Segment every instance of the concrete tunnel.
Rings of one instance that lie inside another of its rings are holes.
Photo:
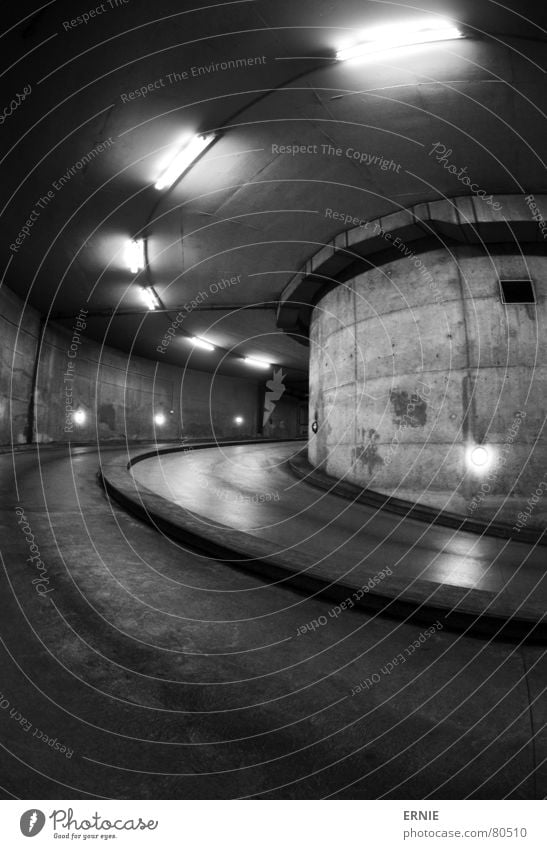
[[[96,6],[23,1],[2,14],[3,266],[0,290],[0,462],[2,478],[2,663],[0,711],[3,798],[44,800],[351,799],[544,799],[546,790],[545,698],[546,339],[545,13],[533,2],[378,4],[374,0],[189,3],[184,0],[109,0]]]

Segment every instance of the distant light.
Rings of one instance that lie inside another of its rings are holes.
[[[163,426],[166,422],[166,418],[164,414],[163,413],[159,413],[154,416],[154,423],[159,426]]]
[[[145,262],[144,239],[131,239],[126,241],[124,256],[124,261],[131,272],[135,274],[140,270],[145,269]]]
[[[155,184],[156,189],[161,190],[170,187],[192,164],[209,145],[216,139],[214,134],[209,135],[196,135],[184,143],[177,153],[174,158],[161,175]]]
[[[86,419],[86,415],[84,411],[82,410],[76,410],[73,415],[73,419],[74,423],[78,425],[82,425],[85,423]]]
[[[207,351],[214,351],[216,347],[205,340],[199,337],[192,337],[190,340],[192,344],[196,347],[200,348]]]
[[[431,19],[374,28],[362,32],[360,41],[356,44],[343,48],[336,53],[336,59],[340,61],[357,58],[399,47],[463,38],[463,34],[453,23],[445,19]]]
[[[239,425],[243,424],[244,420],[241,416],[236,416],[234,420],[237,425]]]
[[[154,310],[160,307],[160,303],[158,298],[155,293],[152,287],[142,287],[140,290],[140,295],[149,310]]]
[[[271,364],[261,360],[249,357],[245,357],[244,360],[248,365],[259,368],[267,369],[271,367]]]

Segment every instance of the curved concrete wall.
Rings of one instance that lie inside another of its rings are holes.
[[[414,258],[399,259],[370,270],[334,288],[319,301],[313,311],[310,332],[310,422],[317,420],[318,432],[310,435],[309,461],[332,475],[384,493],[479,518],[502,520],[540,528],[547,518],[547,446],[543,430],[547,392],[547,304],[545,287],[547,259],[540,255],[519,256],[514,248],[491,245],[488,254],[478,246],[467,245],[448,249],[440,247]],[[538,304],[504,305],[500,297],[499,279],[517,279],[532,278]],[[488,462],[479,468],[468,461],[471,449],[481,443],[488,448]]]
[[[257,382],[217,375],[211,383],[211,374],[129,356],[112,348],[104,347],[82,335],[77,343],[72,344],[73,334],[52,324],[46,331],[41,351],[36,383],[34,440],[42,443],[66,441],[178,439],[182,436],[197,437],[223,437],[256,436],[260,394]],[[40,332],[40,315],[4,286],[0,291],[0,445],[21,444],[27,442],[29,413],[36,353]],[[66,430],[68,402],[86,412],[85,424]],[[153,418],[159,412],[165,416],[165,424],[155,427]],[[245,422],[238,426],[233,419],[240,415]]]

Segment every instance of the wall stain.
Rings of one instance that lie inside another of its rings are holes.
[[[427,419],[427,405],[426,401],[422,399],[418,393],[414,392],[409,395],[406,391],[390,390],[390,400],[393,410],[393,423],[398,426],[402,425],[415,428],[425,426]]]
[[[111,431],[115,431],[116,427],[116,415],[114,406],[112,404],[104,403],[99,406],[98,411],[98,418],[99,424],[105,424]]]
[[[368,429],[365,434],[365,430],[363,427],[362,436],[365,445],[358,446],[352,450],[353,457],[352,458],[354,464],[359,462],[362,466],[366,465],[370,476],[374,473],[375,467],[384,465],[384,461],[379,452],[377,443],[380,437],[376,430],[372,428]]]

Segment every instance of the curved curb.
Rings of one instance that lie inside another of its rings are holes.
[[[129,460],[125,453],[101,465],[98,477],[108,496],[131,513],[176,541],[207,557],[211,557],[239,569],[256,573],[277,583],[286,584],[302,592],[341,602],[362,591],[362,596],[351,605],[397,619],[409,620],[430,625],[439,620],[446,629],[460,632],[464,630],[487,638],[547,643],[547,624],[544,611],[532,605],[521,606],[516,615],[509,602],[490,592],[440,584],[424,580],[414,580],[410,588],[403,579],[392,577],[383,580],[380,587],[353,583],[348,575],[341,580],[326,567],[319,566],[314,558],[301,552],[279,554],[272,543],[219,524],[213,526],[209,520],[205,531],[200,517],[137,484],[130,470],[136,463],[151,457],[183,450],[182,446],[133,455]],[[219,443],[203,443],[187,447],[197,450],[218,447]],[[222,447],[229,445],[258,444],[254,441],[222,443]],[[369,582],[377,574],[371,571]]]
[[[390,496],[344,481],[339,481],[311,465],[303,452],[288,461],[288,466],[296,477],[317,488],[351,501],[364,504],[375,509],[382,509],[401,516],[428,524],[437,524],[466,532],[510,539],[516,542],[530,543],[536,545],[547,546],[547,530],[541,531],[525,528],[518,534],[513,532],[512,526],[501,522],[485,522],[460,516],[456,514]]]

